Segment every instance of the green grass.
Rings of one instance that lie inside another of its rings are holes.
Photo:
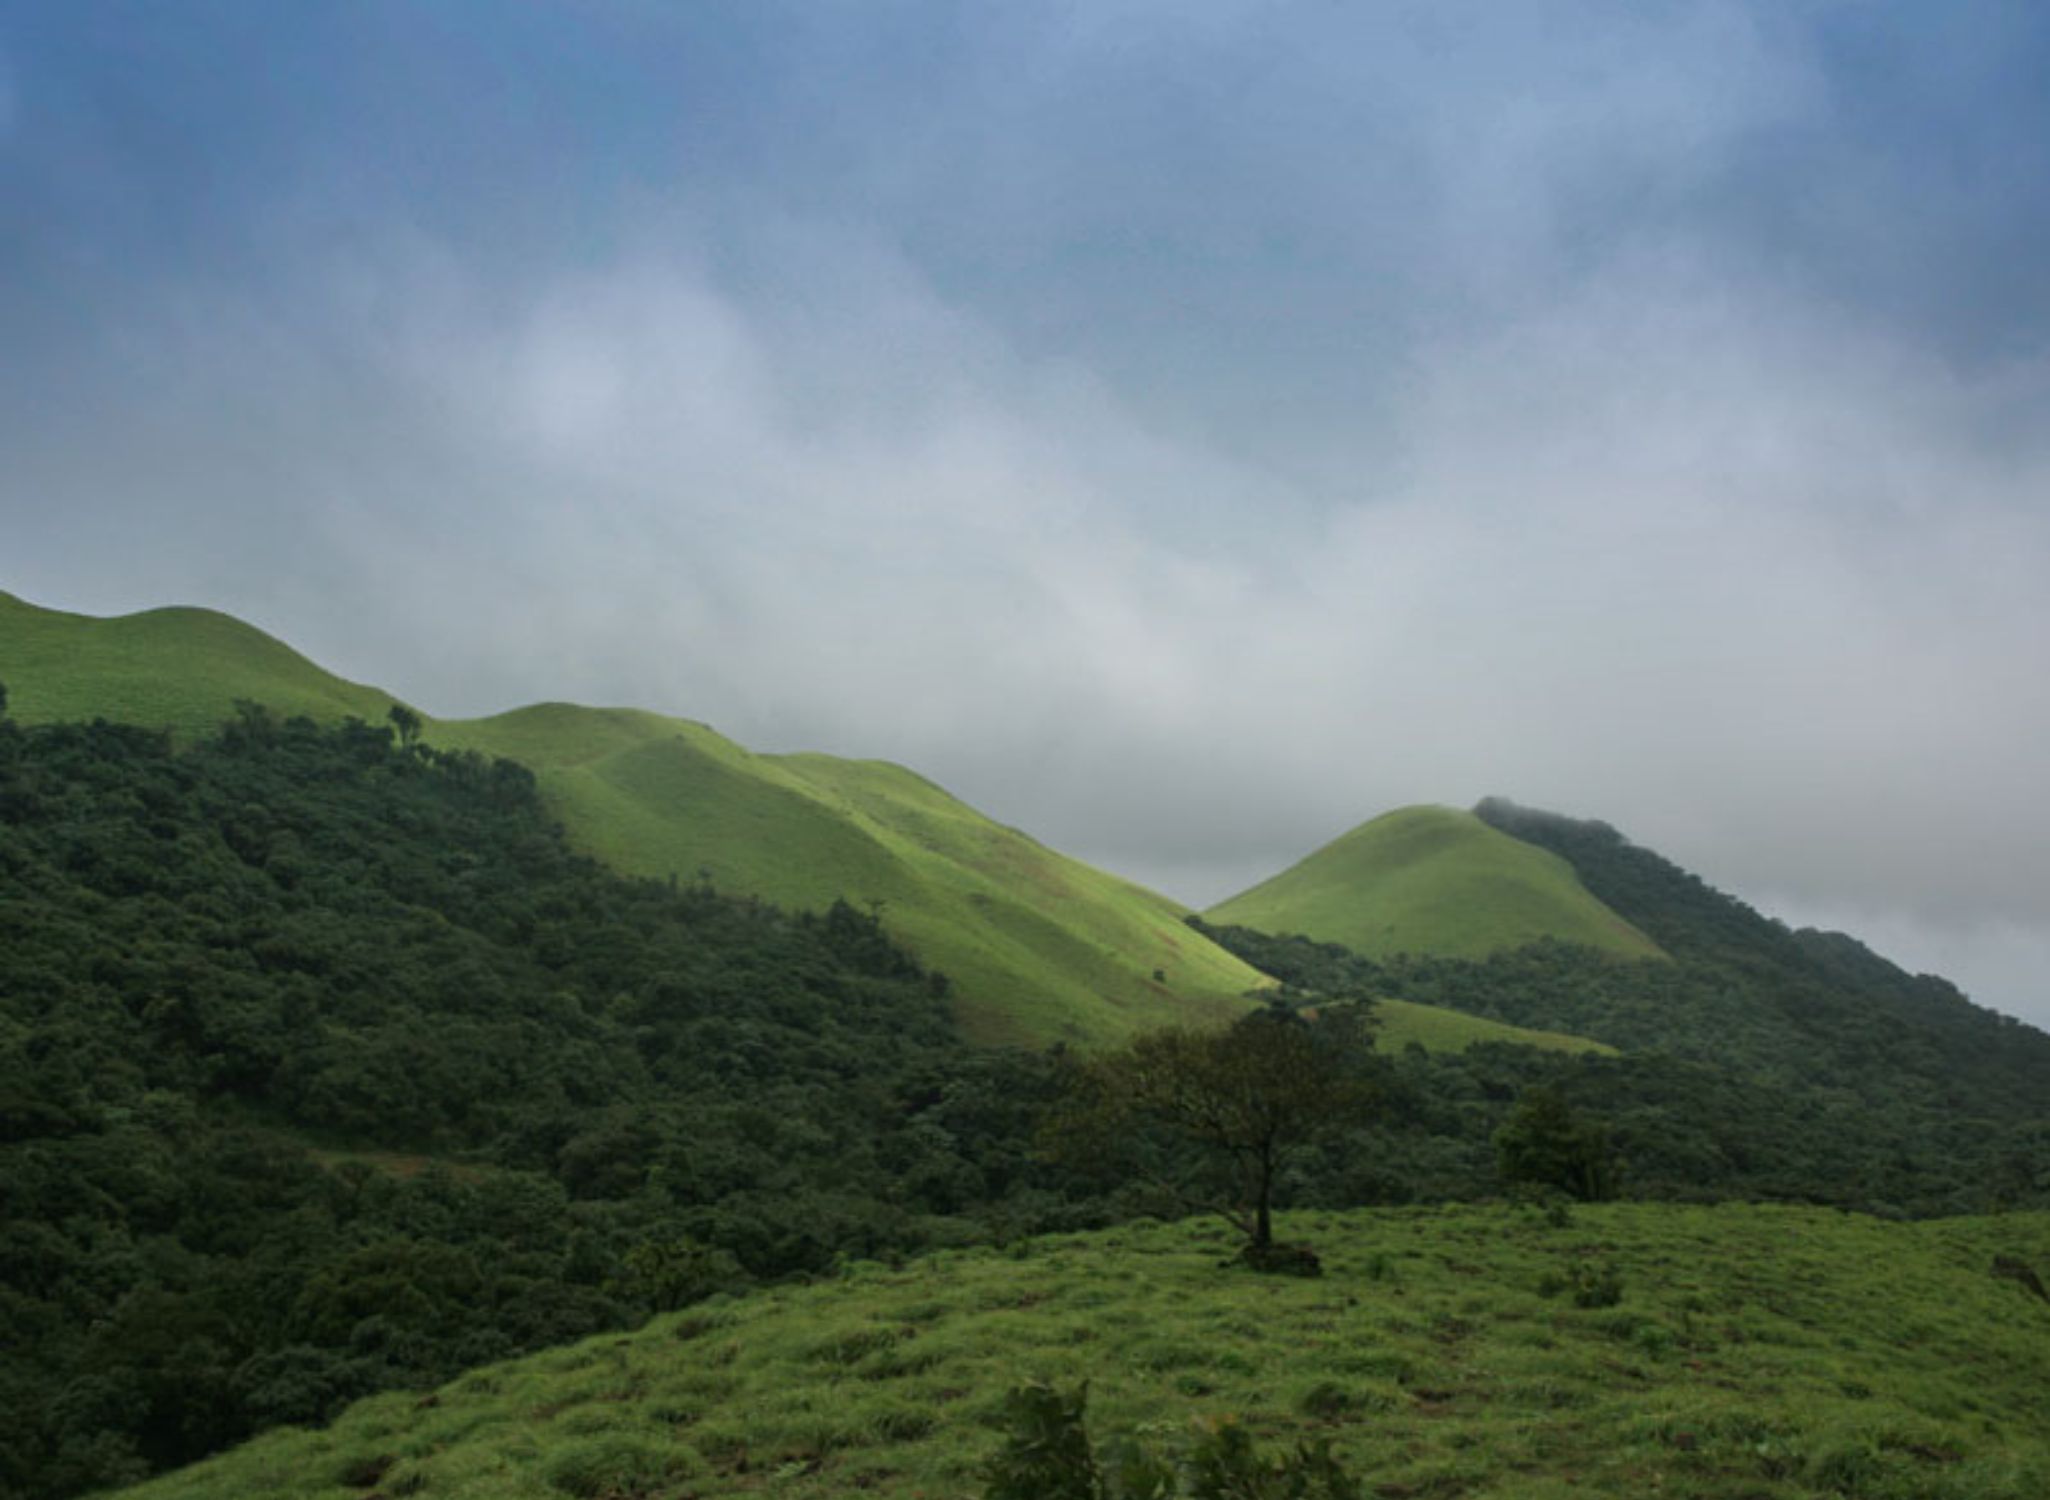
[[[1445,1008],[1384,997],[1374,1003],[1378,1025],[1375,1035],[1376,1049],[1385,1054],[1396,1053],[1413,1044],[1434,1052],[1463,1051],[1479,1042],[1520,1045],[1555,1051],[1615,1055],[1618,1050],[1604,1043],[1565,1033],[1525,1028]]]
[[[1325,1277],[1301,1282],[1221,1268],[1231,1237],[1215,1223],[1153,1224],[936,1256],[895,1268],[862,1263],[837,1280],[704,1304],[646,1327],[469,1373],[431,1396],[391,1394],[360,1403],[327,1431],[284,1431],[128,1493],[151,1500],[336,1500],[368,1491],[463,1500],[557,1500],[564,1496],[974,1496],[1004,1389],[1026,1376],[1089,1384],[1098,1436],[1145,1428],[1169,1443],[1191,1420],[1236,1414],[1268,1443],[1323,1435],[1377,1496],[1501,1500],[1660,1495],[1755,1500],[2039,1500],[2050,1491],[2050,1306],[1988,1271],[1994,1255],[2014,1255],[2050,1271],[2050,1215],[1895,1224],[1813,1208],[1618,1205],[1576,1209],[1565,1224],[1534,1211],[1485,1206],[1285,1215],[1280,1229],[1324,1255]],[[1607,1307],[1575,1304],[1576,1271],[1613,1270],[1621,1297]]]
[[[1359,826],[1273,878],[1212,907],[1205,920],[1338,943],[1370,958],[1406,953],[1475,958],[1549,937],[1635,958],[1663,956],[1650,939],[1587,892],[1569,865],[1557,856],[1495,830],[1471,814],[1439,806],[1400,809]]]
[[[9,691],[9,714],[25,724],[102,717],[170,730],[179,738],[205,735],[230,716],[238,698],[265,703],[283,716],[304,715],[328,721],[353,715],[380,723],[394,700],[387,693],[333,676],[277,640],[229,616],[198,608],[167,608],[105,619],[42,609],[0,591],[0,681]]]
[[[1184,907],[1057,853],[1015,830],[999,825],[899,765],[810,754],[756,755],[698,723],[626,711],[599,711],[552,703],[484,720],[430,725],[429,742],[509,756],[532,766],[572,840],[621,870],[753,893],[784,905],[817,909],[839,897],[880,908],[889,931],[954,982],[963,1024],[977,1041],[1103,1043],[1163,1024],[1216,1021],[1241,1011],[1266,978],[1183,925]]]

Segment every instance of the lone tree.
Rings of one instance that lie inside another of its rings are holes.
[[[418,713],[405,705],[395,702],[389,708],[387,718],[396,730],[402,747],[410,747],[419,739],[422,729],[422,720]]]
[[[1220,1031],[1170,1029],[1141,1036],[1123,1049],[1084,1066],[1074,1100],[1055,1128],[1065,1155],[1098,1150],[1149,1128],[1166,1138],[1180,1171],[1174,1186],[1189,1203],[1218,1212],[1248,1237],[1241,1257],[1258,1267],[1273,1259],[1272,1209],[1278,1175],[1288,1151],[1369,1118],[1378,1103],[1365,1008],[1347,1004],[1310,1017],[1273,1004]]]

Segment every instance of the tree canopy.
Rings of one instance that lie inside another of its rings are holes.
[[[1064,1124],[1071,1151],[1086,1142],[1092,1150],[1135,1129],[1154,1129],[1172,1148],[1165,1162],[1171,1182],[1192,1200],[1225,1215],[1257,1253],[1273,1246],[1272,1217],[1278,1174],[1289,1151],[1369,1118],[1378,1095],[1364,1010],[1350,1005],[1311,1016],[1272,1004],[1219,1031],[1170,1029],[1148,1034],[1087,1066],[1074,1110]]]

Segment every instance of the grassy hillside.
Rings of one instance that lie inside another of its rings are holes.
[[[171,730],[182,738],[210,732],[230,713],[237,698],[263,702],[283,716],[302,714],[329,721],[352,715],[381,722],[394,699],[382,691],[336,678],[264,632],[219,612],[194,608],[163,608],[115,618],[98,618],[43,609],[0,591],[0,680],[9,690],[9,712],[24,724],[105,717]]]
[[[1472,814],[1442,807],[1413,807],[1393,811],[1358,827],[1274,877],[1209,909],[1205,919],[1276,934],[1293,933],[1341,945],[1372,958],[1404,952],[1475,958],[1548,938],[1632,957],[1660,957],[1660,950],[1648,937],[1590,895],[1564,859],[1493,829]]]
[[[705,1304],[644,1328],[469,1373],[432,1396],[378,1396],[322,1432],[283,1431],[129,1493],[139,1500],[243,1500],[383,1494],[479,1500],[641,1495],[974,1496],[977,1465],[998,1445],[998,1402],[1017,1379],[1088,1380],[1099,1437],[1145,1425],[1168,1442],[1192,1419],[1236,1414],[1265,1441],[1324,1435],[1374,1494],[1520,1500],[1562,1496],[1864,1497],[1877,1500],[2039,1500],[2050,1484],[2050,1304],[1990,1270],[1999,1256],[2050,1270],[2050,1214],[1898,1224],[1810,1208],[1623,1206],[1577,1209],[1568,1224],[1504,1207],[1286,1215],[1283,1232],[1313,1242],[1327,1261],[1323,1280],[1295,1281],[1218,1268],[1228,1237],[1209,1222],[1151,1225],[927,1258],[896,1269],[861,1264],[836,1281]]]
[[[1065,857],[987,818],[900,766],[817,755],[757,756],[700,724],[644,712],[544,704],[476,721],[427,721],[429,742],[519,760],[537,771],[547,803],[579,846],[627,873],[698,880],[796,908],[822,908],[842,895],[857,904],[879,902],[888,928],[927,964],[952,978],[960,1019],[973,1038],[986,1042],[1110,1041],[1162,1023],[1216,1020],[1238,1012],[1265,977],[1182,925],[1183,908],[1165,898]],[[0,594],[0,672],[15,717],[29,723],[99,715],[194,734],[213,728],[245,697],[287,714],[381,721],[393,700],[384,692],[340,680],[256,629],[209,610],[167,609],[107,620],[49,611]]]
[[[1614,1054],[1616,1050],[1604,1043],[1560,1032],[1526,1028],[1443,1007],[1386,997],[1375,1001],[1376,1047],[1383,1052],[1399,1052],[1412,1043],[1432,1052],[1457,1052],[1480,1043],[1519,1045],[1557,1052]]]
[[[899,765],[810,754],[759,756],[697,723],[644,713],[547,704],[481,720],[432,724],[426,737],[435,744],[516,758],[534,769],[573,841],[626,872],[711,882],[799,908],[824,906],[840,895],[860,905],[878,903],[891,933],[953,981],[970,1034],[983,1041],[1112,1040],[1148,1027],[1234,1015],[1264,977],[1183,926],[1184,907],[1057,853],[1015,830],[997,824]]]

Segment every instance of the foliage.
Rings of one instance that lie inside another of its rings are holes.
[[[184,1462],[272,1423],[320,1421],[368,1391],[439,1381],[472,1364],[590,1333],[751,1281],[826,1271],[841,1254],[897,1252],[1069,1220],[1028,1151],[1033,1109],[1060,1086],[1052,1063],[969,1050],[953,1032],[939,984],[851,906],[800,916],[705,889],[624,880],[567,851],[521,767],[412,745],[357,721],[329,731],[246,704],[220,737],[175,755],[163,734],[110,724],[0,727],[0,900],[10,921],[0,972],[0,1496],[55,1496]]]
[[[1956,1107],[1998,1115],[2043,1117],[2050,1092],[2050,1034],[1973,1004],[1943,979],[1908,974],[1843,934],[1789,930],[1598,822],[1569,819],[1489,798],[1475,809],[1482,820],[1567,859],[1590,891],[1652,935],[1681,962],[1667,984],[1646,965],[1625,966],[1616,985],[1592,987],[1602,999],[1572,1005],[1554,984],[1520,984],[1534,1006],[1575,1011],[1596,1024],[1569,1027],[1627,1047],[1662,1047],[1688,1057],[1736,1059],[1749,1072],[1776,1077],[1805,1077],[1872,1098]]]
[[[1056,1127],[1069,1153],[1111,1151],[1135,1128],[1152,1127],[1181,1149],[1170,1158],[1177,1184],[1242,1230],[1252,1252],[1273,1246],[1271,1218],[1278,1175],[1290,1150],[1369,1117],[1376,1094],[1363,1006],[1343,1006],[1310,1017],[1272,1004],[1222,1031],[1201,1032],[1173,1029],[1152,1033],[1085,1066],[1074,1104]]]
[[[1556,1089],[1540,1085],[1526,1090],[1494,1137],[1499,1172],[1504,1182],[1529,1184],[1556,1189],[1587,1201],[1611,1197],[1613,1186],[1607,1126],[1575,1110]]]
[[[1636,1196],[1780,1198],[1924,1216],[2050,1203],[2050,1037],[1964,1002],[1939,981],[1911,979],[1867,953],[1860,963],[1816,961],[1808,944],[1638,850],[1631,863],[1653,862],[1636,898],[1591,865],[1590,881],[1616,897],[1670,950],[1672,962],[1628,963],[1553,942],[1481,959],[1365,959],[1337,945],[1198,923],[1202,931],[1284,982],[1296,998],[1373,996],[1384,1012],[1395,998],[1615,1043],[1623,1055],[1568,1057],[1478,1043],[1459,1053],[1391,1050],[1388,1117],[1381,1128],[1354,1140],[1349,1163],[1327,1156],[1313,1175],[1331,1185],[1297,1201],[1336,1203],[1484,1194],[1498,1180],[1493,1138],[1516,1100],[1534,1085],[1552,1088],[1571,1110],[1606,1122],[1613,1190]]]
[[[1098,1453],[1085,1426],[1086,1384],[1066,1393],[1044,1383],[1032,1382],[1015,1388],[1005,1397],[1006,1440],[989,1462],[984,1500],[1276,1500],[1357,1500],[1364,1492],[1332,1454],[1329,1439],[1300,1444],[1293,1452],[1271,1461],[1261,1458],[1253,1438],[1242,1423],[1226,1418],[1195,1423],[1193,1439],[1172,1460],[1150,1451],[1138,1438],[1127,1438]]]
[[[1007,1432],[1001,1449],[989,1459],[985,1500],[1096,1500],[1106,1494],[1105,1474],[1084,1426],[1087,1383],[1065,1393],[1045,1383],[1028,1383],[1012,1389],[1005,1397],[1002,1412]],[[1126,1494],[1121,1485],[1113,1494]]]

